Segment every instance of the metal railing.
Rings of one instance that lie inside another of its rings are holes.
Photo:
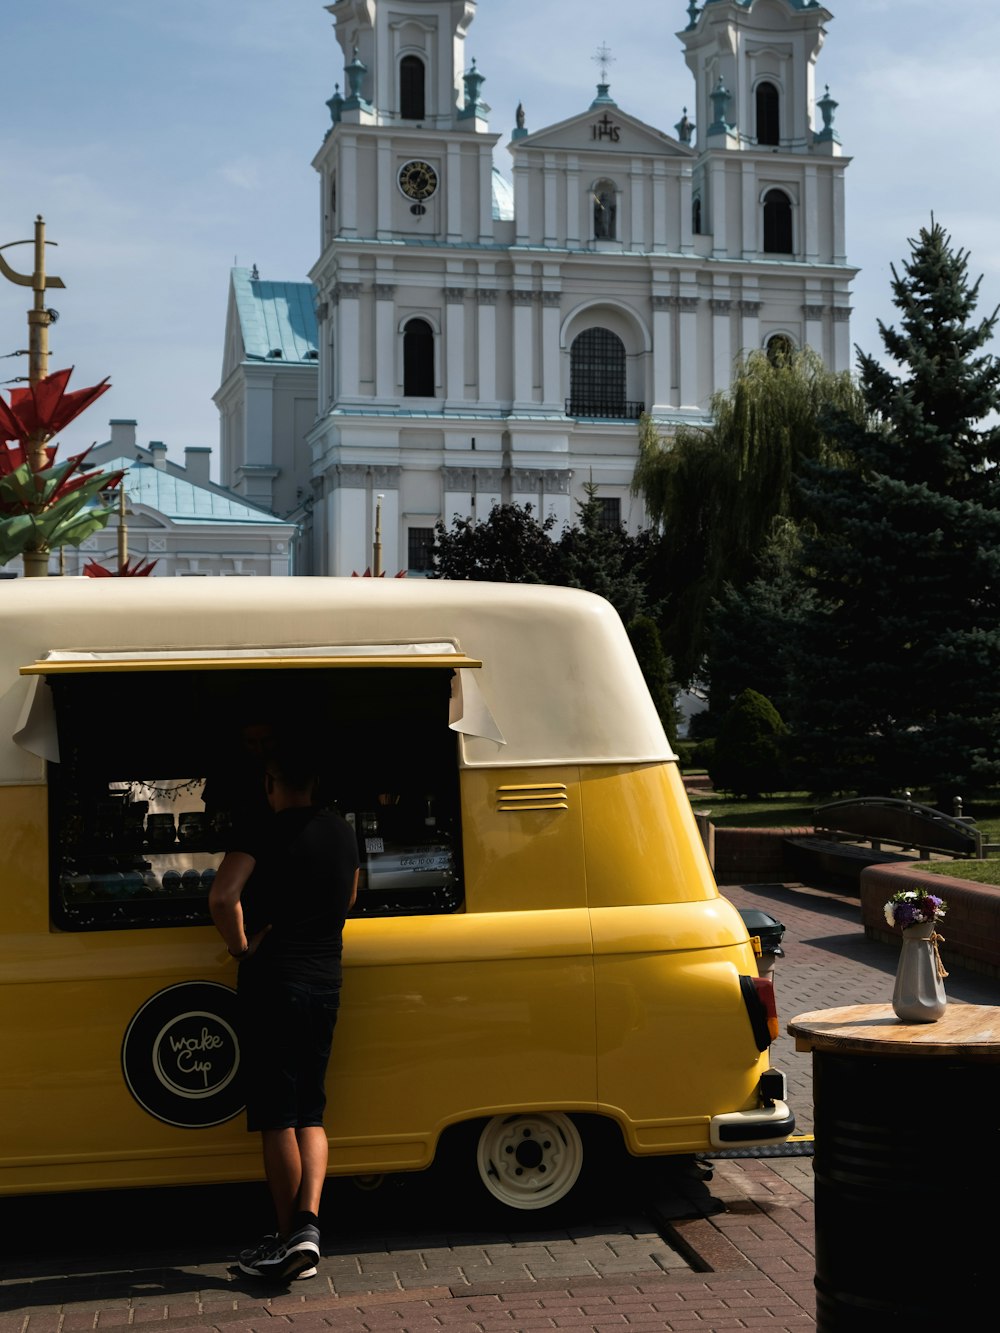
[[[565,401],[565,411],[567,416],[603,419],[637,420],[645,410],[644,402],[621,400],[600,400],[585,398],[570,398]]]

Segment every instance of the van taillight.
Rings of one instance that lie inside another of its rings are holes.
[[[763,1051],[779,1036],[779,1029],[773,983],[770,978],[740,976],[741,990],[750,1021],[758,1050]]]

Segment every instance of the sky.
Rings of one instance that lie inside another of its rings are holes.
[[[34,217],[42,213],[50,241],[46,266],[67,285],[49,296],[60,317],[50,332],[50,371],[73,365],[72,388],[110,377],[113,388],[62,434],[60,456],[108,438],[111,418],[136,419],[140,444],[160,439],[179,463],[186,445],[218,447],[218,414],[211,396],[219,388],[230,268],[257,265],[262,278],[303,282],[319,253],[319,188],[311,162],[330,123],[326,100],[343,79],[343,58],[322,0],[51,0],[45,4],[8,2],[0,8],[4,116],[0,137],[0,245],[32,237]],[[817,64],[817,96],[827,84],[838,105],[835,123],[847,157],[847,252],[859,272],[853,290],[852,342],[879,356],[878,319],[893,323],[889,268],[908,257],[908,240],[935,217],[970,256],[970,275],[982,278],[980,314],[1000,305],[1000,181],[989,97],[1000,40],[1000,4],[978,0],[942,7],[939,0],[828,0],[833,19]],[[480,0],[465,46],[482,74],[491,130],[500,135],[495,164],[510,179],[509,136],[520,101],[531,131],[584,112],[595,94],[598,47],[611,49],[610,90],[621,109],[670,134],[694,94],[678,33],[687,24],[687,0],[635,0],[620,8],[595,0]],[[0,382],[27,373],[27,358],[8,354],[26,346],[30,290],[0,279]],[[14,247],[3,254],[21,273],[31,270],[31,248]]]

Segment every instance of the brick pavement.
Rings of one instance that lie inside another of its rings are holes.
[[[76,1259],[43,1246],[7,1256],[0,1270],[0,1333],[73,1333],[152,1324],[160,1329],[244,1333],[275,1333],[278,1323],[297,1333],[327,1328],[358,1333],[490,1332],[662,1330],[666,1333],[727,1333],[737,1329],[776,1333],[815,1328],[811,1137],[811,1057],[797,1053],[784,1030],[772,1049],[772,1062],[785,1070],[802,1141],[773,1155],[714,1157],[712,1181],[673,1193],[664,1189],[640,1216],[618,1206],[568,1228],[483,1235],[422,1225],[420,1207],[399,1213],[399,1235],[381,1231],[351,1236],[326,1233],[320,1276],[286,1290],[266,1290],[231,1270],[232,1257],[200,1237],[214,1234],[211,1214],[198,1232],[162,1218],[170,1247],[136,1249],[143,1217],[102,1215],[81,1228]],[[801,1012],[844,1004],[884,1001],[890,992],[897,957],[893,947],[864,939],[857,899],[799,885],[724,886],[722,891],[736,906],[766,910],[787,927],[774,976],[782,1026]],[[946,984],[950,998],[973,1003],[1000,1004],[1000,984],[954,968]],[[54,1235],[60,1231],[60,1201],[31,1201]],[[0,1222],[23,1221],[26,1206],[10,1199],[0,1206]]]

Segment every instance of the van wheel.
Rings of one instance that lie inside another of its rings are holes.
[[[565,1197],[579,1181],[584,1162],[583,1141],[573,1121],[564,1113],[548,1112],[495,1117],[487,1122],[479,1135],[476,1157],[480,1180],[490,1195],[508,1208],[519,1210],[543,1209]]]

